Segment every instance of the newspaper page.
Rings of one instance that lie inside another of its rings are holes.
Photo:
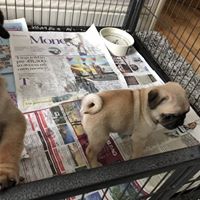
[[[0,72],[1,74],[5,74],[13,72],[12,65],[10,49],[9,39],[6,39],[0,38]],[[5,20],[4,23],[4,28],[8,31],[28,31],[27,25],[25,20],[24,18],[20,18],[20,19],[9,20]]]
[[[27,123],[27,131],[24,142],[25,144],[25,148],[29,156],[28,158],[22,159],[21,164],[21,175],[25,178],[25,182],[28,182],[63,174],[70,173],[87,168],[88,164],[82,148],[78,139],[79,135],[78,136],[79,132],[83,132],[80,127],[80,125],[79,114],[75,108],[76,106],[78,110],[80,106],[80,101],[69,104],[64,104],[46,109],[36,111],[27,113],[26,112],[25,116]]]
[[[27,111],[44,108],[65,100],[72,100],[77,99],[90,92],[96,92],[108,89],[115,89],[125,87],[127,86],[122,75],[116,67],[110,55],[103,45],[98,42],[101,41],[99,34],[93,25],[86,33],[42,32],[12,32],[10,40],[16,86],[16,90],[19,108],[23,111]],[[93,40],[91,37],[92,34]]]
[[[9,39],[6,39],[0,38],[0,74],[3,75],[6,80],[7,84],[7,89],[11,97],[16,104],[16,102],[15,85],[13,73],[13,69],[11,57],[10,48]],[[20,19],[8,20],[4,20],[4,25],[5,29],[9,31],[9,32],[14,31],[28,31],[28,28],[26,22],[24,18],[18,18]]]

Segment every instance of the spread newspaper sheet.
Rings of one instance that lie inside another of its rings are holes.
[[[111,57],[109,53],[105,47],[94,26],[92,26],[86,33],[65,33],[51,32],[21,33],[13,32],[11,38],[11,48],[16,87],[17,99],[19,108],[23,110],[27,123],[27,131],[24,142],[27,153],[21,161],[20,173],[25,179],[25,183],[58,175],[84,170],[89,167],[85,154],[85,150],[88,144],[87,136],[81,124],[80,105],[81,101],[80,98],[87,93],[110,89],[125,88],[130,88],[134,89],[154,85],[164,84],[158,76],[149,66],[144,59],[134,48],[130,49],[127,56],[121,57]],[[196,113],[191,109],[187,116],[184,126],[170,132],[160,129],[154,133],[145,150],[145,155],[149,155],[186,147],[199,144],[200,120]],[[112,163],[130,159],[131,152],[130,138],[120,138],[117,133],[111,133],[110,137],[98,158],[102,165],[107,165]],[[123,195],[123,200],[135,199],[138,191],[141,191],[141,195],[150,193],[164,175],[164,173],[152,177],[143,189],[142,187],[146,179],[138,180],[128,184],[123,184],[109,188],[109,190],[106,194],[106,199],[117,200]],[[85,195],[85,199],[91,200],[96,199],[101,199],[105,190],[99,190]],[[80,196],[68,198],[70,199],[79,200]],[[128,188],[126,192],[123,194],[124,188]]]
[[[108,89],[127,87],[122,75],[116,67],[110,55],[105,47],[101,42],[101,38],[93,25],[86,33],[58,32],[12,32],[10,40],[16,86],[16,90],[19,108],[23,111],[26,111],[43,108],[64,100],[72,100],[77,99],[90,92],[95,92]]]

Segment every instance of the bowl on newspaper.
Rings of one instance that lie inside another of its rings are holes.
[[[129,48],[130,47],[134,44],[134,40],[132,36],[128,33],[127,32],[117,28],[107,27],[100,30],[100,35],[102,38],[106,46],[111,53],[112,54],[115,56],[124,56],[126,55]]]

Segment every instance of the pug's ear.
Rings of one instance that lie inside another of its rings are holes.
[[[152,89],[148,94],[148,104],[150,108],[150,109],[154,109],[165,100],[168,98],[166,97],[162,97],[160,94],[158,89]]]

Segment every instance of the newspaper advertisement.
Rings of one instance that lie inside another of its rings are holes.
[[[90,92],[96,92],[108,89],[115,89],[125,87],[127,87],[126,83],[122,75],[117,68],[106,48],[101,43],[101,38],[93,25],[86,33],[60,32],[12,32],[10,40],[14,71],[18,104],[19,108],[23,111],[28,111],[42,108],[50,106],[65,100],[72,100],[77,99]],[[91,40],[91,35],[93,36]]]

